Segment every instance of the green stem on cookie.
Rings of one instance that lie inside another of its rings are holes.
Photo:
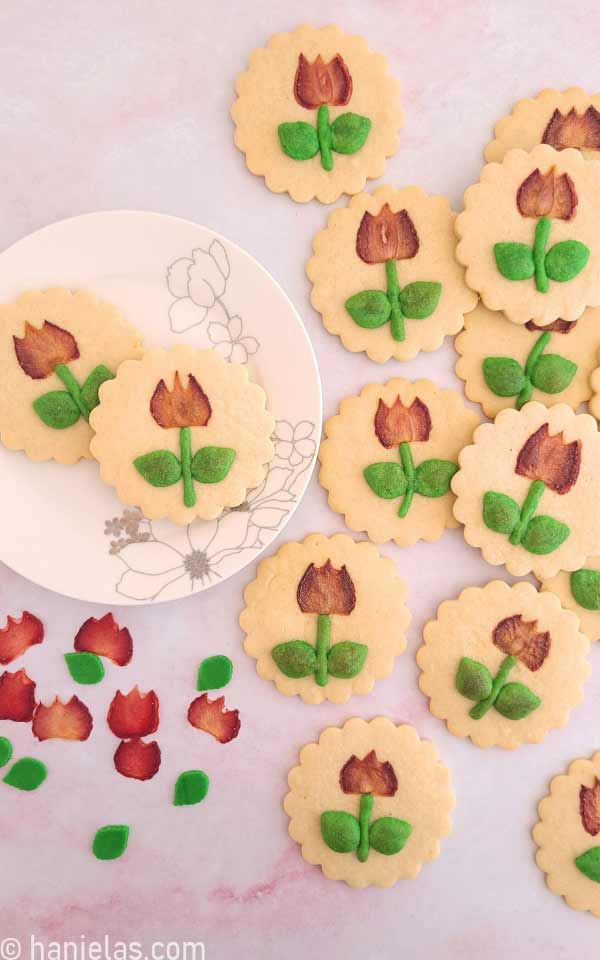
[[[360,801],[359,823],[360,829],[360,839],[357,851],[357,855],[360,862],[366,862],[369,855],[369,829],[370,819],[374,803],[374,798],[372,794],[362,794]]]
[[[517,397],[516,406],[519,410],[531,399],[533,387],[532,378],[535,368],[544,350],[550,341],[551,337],[550,333],[546,331],[538,339],[534,345],[527,358],[525,368],[525,382],[520,392]]]
[[[320,686],[326,686],[328,678],[328,661],[327,657],[330,645],[331,629],[331,617],[327,614],[319,614],[317,621],[316,662],[315,681]]]
[[[549,284],[545,266],[546,247],[550,232],[551,226],[551,220],[547,217],[541,217],[536,224],[533,251],[533,258],[535,270],[535,280],[537,291],[544,293],[548,292]]]
[[[329,122],[329,109],[327,105],[322,104],[318,109],[317,116],[317,133],[322,167],[327,171],[333,170],[333,160],[331,148],[331,134]]]
[[[400,342],[405,340],[405,329],[404,316],[400,304],[400,288],[397,273],[397,268],[396,261],[392,259],[386,261],[385,265],[387,285],[387,294],[391,309],[390,321],[391,325],[391,332],[393,339]]]
[[[402,518],[406,517],[411,505],[413,499],[415,487],[415,471],[411,448],[409,442],[402,442],[399,447],[400,457],[404,471],[407,483],[407,488],[400,507],[398,511],[398,516]]]
[[[498,697],[511,671],[517,662],[516,656],[508,655],[501,663],[498,673],[493,681],[492,688],[490,695],[484,699],[480,700],[470,711],[470,717],[475,720],[479,720],[491,709]]]
[[[66,364],[60,363],[55,367],[55,372],[64,385],[80,411],[85,420],[89,421],[89,414],[87,409],[81,398],[81,390],[77,381]]]
[[[191,453],[191,432],[189,427],[180,428],[180,441],[181,467],[184,486],[184,503],[186,507],[193,507],[196,503],[196,497],[191,469],[192,454]]]
[[[530,487],[521,509],[519,520],[509,537],[510,544],[519,545],[529,523],[534,515],[545,489],[544,481],[538,480],[534,480]]]

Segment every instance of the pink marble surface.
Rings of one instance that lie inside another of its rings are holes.
[[[510,753],[480,750],[449,735],[417,690],[414,657],[422,626],[442,599],[503,574],[486,565],[455,530],[434,545],[421,544],[407,551],[385,548],[409,583],[413,615],[408,654],[368,698],[314,708],[284,698],[258,677],[242,650],[237,618],[251,569],[200,597],[156,608],[130,609],[121,615],[136,637],[137,657],[126,679],[156,685],[164,706],[159,738],[165,759],[162,775],[146,789],[110,775],[112,742],[101,717],[113,688],[127,682],[113,670],[107,685],[84,695],[97,714],[97,738],[87,746],[51,744],[45,754],[56,775],[39,794],[23,798],[3,791],[0,806],[0,937],[36,935],[42,941],[103,937],[125,940],[205,940],[207,958],[357,957],[374,960],[403,956],[567,958],[597,951],[598,923],[572,911],[545,888],[529,834],[550,778],[576,757],[599,749],[600,680],[595,675],[567,729],[552,733],[544,744]],[[312,235],[324,225],[328,210],[316,204],[301,206],[267,191],[234,148],[228,112],[236,75],[269,34],[304,20],[320,23],[336,20],[386,54],[401,82],[407,118],[400,152],[388,163],[387,178],[398,185],[417,182],[430,192],[446,193],[458,207],[464,188],[477,177],[493,122],[518,99],[548,85],[598,88],[597,47],[600,13],[592,0],[568,8],[555,0],[493,3],[372,0],[351,4],[331,0],[326,10],[315,0],[298,5],[270,0],[209,4],[200,0],[5,0],[0,7],[2,115],[0,246],[56,219],[102,208],[156,209],[205,223],[255,254],[283,286],[300,310],[317,350],[324,380],[325,415],[333,413],[341,396],[399,372],[398,363],[379,367],[344,351],[310,308],[304,269]],[[281,802],[298,749],[327,725],[382,713],[414,724],[422,735],[433,738],[453,773],[457,797],[454,830],[438,859],[417,878],[388,890],[352,891],[304,863],[287,833]],[[50,627],[46,645],[30,655],[45,694],[70,690],[59,661],[81,620],[103,609],[63,600],[0,568],[0,611],[31,609],[43,615]],[[237,670],[227,698],[242,711],[242,733],[235,743],[221,748],[187,728],[180,714],[193,693],[193,670],[202,653],[229,652]],[[116,816],[125,809],[136,840],[122,862],[98,865],[85,848],[99,815]],[[177,819],[167,800],[173,773],[195,764],[211,773],[212,789],[205,804]],[[344,529],[341,520],[328,511],[324,494],[314,479],[304,503],[286,530],[286,538]],[[451,345],[424,356],[401,368],[409,377],[432,376],[445,386],[456,385]],[[32,747],[25,729],[13,738],[21,751]]]

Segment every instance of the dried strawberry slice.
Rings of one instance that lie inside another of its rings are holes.
[[[151,779],[159,770],[161,762],[161,751],[156,741],[146,743],[138,738],[121,742],[114,756],[114,762],[116,770],[125,777],[141,780]]]
[[[93,725],[93,719],[87,706],[76,696],[72,696],[68,702],[64,703],[58,697],[48,706],[40,703],[35,710],[32,727],[33,733],[41,742],[50,739],[58,739],[78,741],[84,741],[88,739],[91,733]]]
[[[25,610],[19,620],[8,615],[6,626],[0,630],[0,664],[8,664],[26,652],[29,647],[42,642],[44,637],[44,628],[42,622],[35,616]]]
[[[225,710],[224,705],[224,697],[222,696],[213,701],[209,700],[205,692],[193,701],[189,707],[188,718],[191,725],[210,734],[221,743],[226,743],[237,737],[240,729],[239,710]]]
[[[107,717],[108,724],[112,732],[121,739],[137,738],[146,736],[156,731],[159,724],[159,699],[154,691],[142,694],[137,685],[126,696],[118,690],[112,702]]]
[[[75,651],[93,653],[98,656],[105,657],[120,666],[125,666],[131,661],[133,653],[133,644],[130,632],[127,628],[120,628],[115,621],[112,613],[108,613],[100,619],[92,617],[85,621],[80,628],[75,638],[74,645]]]
[[[18,722],[31,722],[36,706],[35,693],[36,685],[34,681],[29,678],[25,670],[22,669],[14,673],[6,671],[0,676],[0,719],[12,720]]]

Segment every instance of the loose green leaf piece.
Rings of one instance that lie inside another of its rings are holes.
[[[358,847],[361,835],[359,823],[356,817],[344,811],[327,811],[321,815],[321,834],[328,847],[338,853],[347,853],[355,851]]]
[[[172,451],[158,450],[138,457],[134,461],[134,466],[141,475],[147,482],[156,487],[165,487],[173,485],[181,479],[182,475],[181,463]]]
[[[473,701],[480,701],[490,696],[492,690],[493,678],[491,673],[485,665],[468,657],[462,657],[455,679],[456,688],[460,694]]]
[[[575,863],[580,872],[584,874],[589,879],[596,883],[600,883],[600,847],[594,847],[589,850],[575,859]]]
[[[96,654],[87,652],[65,653],[65,660],[70,674],[74,681],[83,685],[92,685],[101,682],[105,676],[105,671],[103,663]]]
[[[570,585],[572,594],[577,603],[585,609],[595,611],[600,610],[600,571],[594,570],[587,568],[583,568],[572,573],[570,577]]]
[[[381,854],[388,856],[398,853],[403,849],[412,832],[412,827],[408,822],[392,817],[382,817],[373,822],[369,828],[369,843],[371,847]]]
[[[41,761],[31,758],[22,758],[15,763],[4,778],[4,783],[17,789],[28,792],[34,791],[44,782],[47,776],[47,768]]]
[[[0,739],[0,767],[4,766],[11,760],[13,753],[13,747],[11,741],[7,738],[2,736]]]
[[[197,686],[198,691],[210,690],[223,688],[231,681],[233,673],[233,664],[229,657],[222,655],[215,655],[204,659],[201,663],[198,671]]]
[[[93,842],[93,852],[96,858],[100,860],[112,860],[120,858],[126,850],[128,844],[130,828],[126,825],[108,825],[99,829],[96,833]]]
[[[178,777],[175,785],[173,802],[175,806],[182,806],[195,805],[204,800],[208,792],[209,786],[209,777],[203,770],[190,770],[182,773]]]

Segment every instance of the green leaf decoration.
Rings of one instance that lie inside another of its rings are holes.
[[[390,461],[370,464],[364,471],[364,477],[370,487],[377,496],[384,499],[395,499],[403,495],[407,488],[407,481],[401,465]]]
[[[305,121],[281,123],[278,128],[278,135],[281,147],[286,154],[296,160],[306,160],[315,156],[319,151],[319,143],[316,129]]]
[[[450,489],[450,481],[458,469],[457,465],[450,461],[434,459],[422,462],[416,469],[415,474],[416,491],[421,495],[430,498],[435,498],[445,495]]]
[[[47,776],[47,768],[41,761],[31,758],[22,758],[15,763],[4,778],[4,783],[17,789],[28,792],[36,790],[45,780]]]
[[[105,673],[104,665],[101,660],[96,654],[88,652],[65,653],[65,660],[70,674],[74,681],[83,685],[91,685],[99,683],[104,679]]]
[[[50,428],[60,430],[65,429],[75,424],[79,420],[80,411],[75,401],[68,392],[59,390],[46,393],[37,398],[33,403],[33,408],[42,421]]]
[[[566,240],[556,244],[547,252],[544,263],[546,272],[549,278],[557,282],[563,282],[571,280],[581,272],[587,264],[590,254],[589,248],[577,240]]]
[[[208,792],[209,786],[209,777],[203,770],[190,770],[182,773],[178,777],[175,785],[173,803],[176,806],[182,806],[195,805],[204,800]]]
[[[557,549],[568,537],[571,529],[565,524],[549,516],[541,515],[533,518],[528,525],[521,541],[521,545],[530,552],[537,555],[546,555]]]
[[[486,526],[495,532],[506,534],[510,534],[519,520],[521,510],[515,500],[505,494],[493,492],[485,492],[483,500],[483,519]]]
[[[112,860],[117,859],[122,856],[126,849],[128,844],[130,827],[125,825],[108,825],[99,829],[96,833],[93,842],[93,852],[97,859],[102,860]]]
[[[224,687],[231,681],[233,673],[233,664],[229,657],[222,655],[215,655],[204,659],[201,663],[198,671],[197,684],[198,691],[218,689]]]
[[[549,394],[558,394],[567,388],[573,379],[577,371],[577,364],[558,355],[550,354],[545,354],[540,357],[531,374],[531,381],[536,388]]]
[[[428,318],[436,309],[441,295],[442,287],[441,283],[428,281],[417,281],[407,285],[400,293],[400,306],[405,318],[418,320]]]
[[[4,766],[11,760],[13,753],[13,747],[11,742],[8,738],[1,736],[0,739],[0,767]]]
[[[495,395],[503,397],[512,397],[519,394],[525,383],[525,375],[519,363],[512,358],[504,357],[486,357],[483,362],[482,366],[484,379],[487,385]]]
[[[496,710],[504,717],[511,720],[520,720],[529,715],[541,705],[542,700],[524,684],[516,682],[511,682],[503,686],[494,704]]]
[[[315,649],[305,641],[293,640],[275,646],[270,653],[278,667],[286,676],[297,679],[311,675],[315,673],[317,663]]]
[[[338,116],[330,126],[331,142],[331,149],[341,154],[353,154],[362,148],[368,137],[372,125],[370,119],[352,112],[348,112]]]
[[[530,247],[522,243],[508,242],[506,243],[495,243],[494,248],[494,255],[498,269],[505,278],[515,281],[529,279],[534,276],[535,269],[533,257]]]
[[[577,603],[585,609],[595,611],[600,610],[600,571],[593,570],[588,568],[583,568],[570,574],[570,585],[572,594]]]
[[[99,389],[105,381],[114,379],[115,376],[106,366],[101,364],[94,368],[85,381],[81,389],[80,397],[89,413],[99,404]]]
[[[368,645],[350,641],[343,641],[333,645],[328,652],[328,673],[335,678],[346,679],[352,678],[359,674],[363,668],[368,654]]]
[[[208,484],[221,482],[225,479],[230,471],[237,454],[232,448],[209,446],[199,449],[192,460],[191,469],[192,475],[199,483]]]
[[[173,485],[181,479],[182,471],[180,462],[173,452],[165,450],[157,450],[136,458],[133,462],[135,467],[144,479],[155,487],[165,487]]]
[[[459,664],[455,679],[455,684],[459,693],[469,699],[476,702],[485,699],[491,695],[493,683],[493,677],[487,666],[480,662],[464,656]]]
[[[386,294],[379,290],[365,290],[349,298],[345,305],[348,312],[356,324],[367,329],[375,329],[383,325],[389,320],[391,312],[391,304]]]
[[[392,817],[383,817],[374,821],[369,828],[369,845],[379,853],[387,856],[399,853],[404,847],[412,832],[412,827],[408,822]]]
[[[360,841],[360,828],[358,820],[349,813],[342,811],[327,811],[321,815],[321,834],[328,847],[338,853],[347,853],[356,850]]]
[[[600,884],[600,847],[594,847],[589,850],[575,859],[575,863],[578,869],[589,879]]]

